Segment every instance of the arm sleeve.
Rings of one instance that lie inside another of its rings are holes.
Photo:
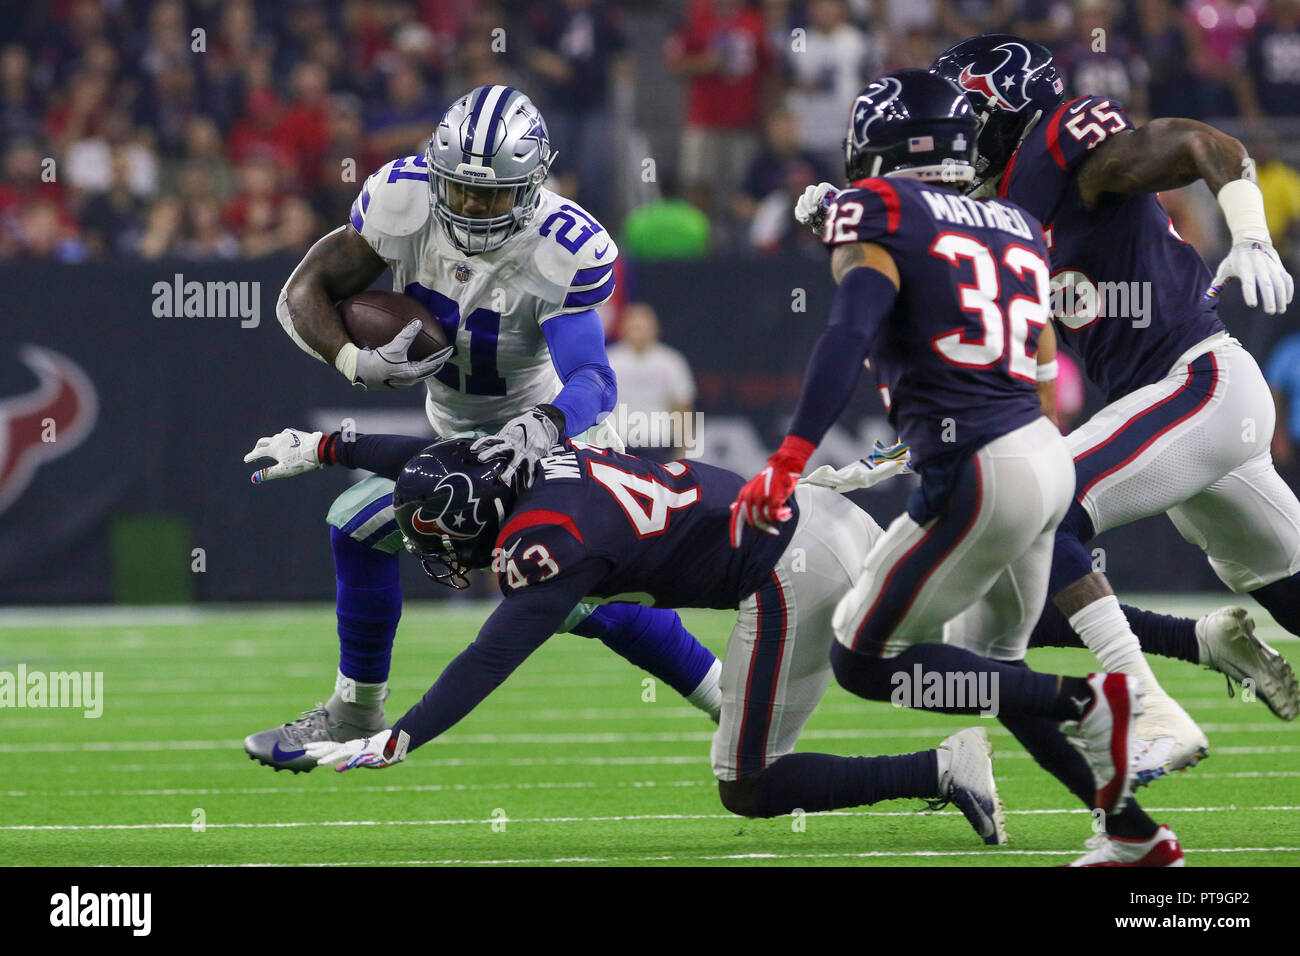
[[[581,434],[613,410],[617,396],[617,382],[606,355],[604,325],[594,309],[578,313],[558,315],[551,318],[542,325],[554,367],[565,385],[551,404],[564,413],[566,425],[564,438]]]
[[[410,737],[409,749],[413,750],[443,733],[467,715],[498,686],[561,625],[574,606],[604,573],[599,562],[593,560],[589,565],[544,586],[525,587],[510,593],[486,621],[476,640],[452,661],[422,698],[395,723],[394,732],[405,731]]]
[[[391,435],[357,435],[353,441],[344,441],[336,431],[323,439],[318,454],[319,460],[324,464],[365,470],[392,480],[397,479],[407,461],[433,442],[432,438]]]
[[[873,268],[859,267],[849,271],[837,289],[828,326],[819,339],[810,358],[801,395],[789,433],[817,445],[843,411],[852,395],[883,320],[892,310],[897,291],[890,279]]]

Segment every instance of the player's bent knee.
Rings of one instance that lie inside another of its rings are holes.
[[[342,492],[332,504],[326,518],[327,524],[366,546],[395,555],[403,549],[402,536],[398,528],[392,506],[392,493],[395,482],[379,476],[370,476]]]
[[[760,812],[758,797],[760,790],[761,773],[733,781],[723,780],[718,781],[720,799],[725,809],[734,814],[746,817],[769,817],[777,814]]]

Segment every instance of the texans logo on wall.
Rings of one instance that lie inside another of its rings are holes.
[[[98,408],[97,393],[90,379],[79,366],[62,354],[33,345],[18,348],[17,358],[37,376],[38,384],[33,391],[0,399],[0,512],[4,511],[28,488],[39,466],[69,453],[84,441],[94,427]]]

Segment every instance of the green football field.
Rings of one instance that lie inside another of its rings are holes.
[[[331,607],[115,610],[0,614],[0,671],[103,671],[103,714],[93,720],[72,709],[0,709],[0,858],[8,865],[692,864],[1045,866],[1069,861],[1090,833],[1090,816],[993,721],[926,715],[858,700],[833,685],[804,733],[799,749],[850,754],[897,753],[927,748],[971,722],[988,727],[1012,840],[1006,847],[983,847],[957,811],[919,812],[921,801],[894,801],[848,811],[753,821],[729,815],[719,803],[707,758],[713,725],[666,687],[646,687],[645,676],[597,643],[573,636],[554,637],[469,718],[398,766],[384,771],[277,773],[248,759],[240,745],[245,734],[289,719],[331,692],[337,650]],[[1260,703],[1227,696],[1223,677],[1180,662],[1153,658],[1156,674],[1209,733],[1212,757],[1199,767],[1141,791],[1142,803],[1180,836],[1190,865],[1300,865],[1300,724],[1282,724]],[[410,602],[399,630],[388,711],[391,720],[420,697],[442,668],[474,635],[486,608]],[[733,617],[727,612],[686,612],[687,625],[720,654]],[[1082,650],[1032,651],[1037,669],[1086,674],[1092,659]],[[1195,615],[1225,602],[1221,594],[1197,598],[1150,597],[1144,607]],[[1260,613],[1260,632],[1300,667],[1300,646]]]

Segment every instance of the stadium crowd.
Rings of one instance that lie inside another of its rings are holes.
[[[100,257],[223,259],[300,252],[318,235],[342,221],[365,176],[388,159],[420,150],[450,98],[481,83],[504,82],[528,90],[544,111],[558,150],[554,188],[579,199],[624,238],[630,255],[696,255],[721,247],[782,251],[816,244],[793,227],[789,206],[807,182],[838,178],[844,108],[866,78],[879,70],[928,63],[949,41],[1002,27],[1051,45],[1073,88],[1115,97],[1135,116],[1238,117],[1260,166],[1279,249],[1291,249],[1300,219],[1300,178],[1285,159],[1296,125],[1279,141],[1273,129],[1300,112],[1300,0],[681,0],[620,4],[594,0],[494,3],[477,0],[52,0],[7,13],[0,64],[0,258],[45,257],[71,262]],[[668,120],[680,147],[664,161],[653,201],[631,210],[616,185],[642,172],[618,131],[665,119],[660,115],[616,118],[614,103],[671,103],[682,111]],[[1172,196],[1171,213],[1185,236],[1209,256],[1219,242],[1213,205]],[[665,26],[659,33],[630,28],[649,16]],[[656,97],[639,88],[652,84],[685,94]]]

